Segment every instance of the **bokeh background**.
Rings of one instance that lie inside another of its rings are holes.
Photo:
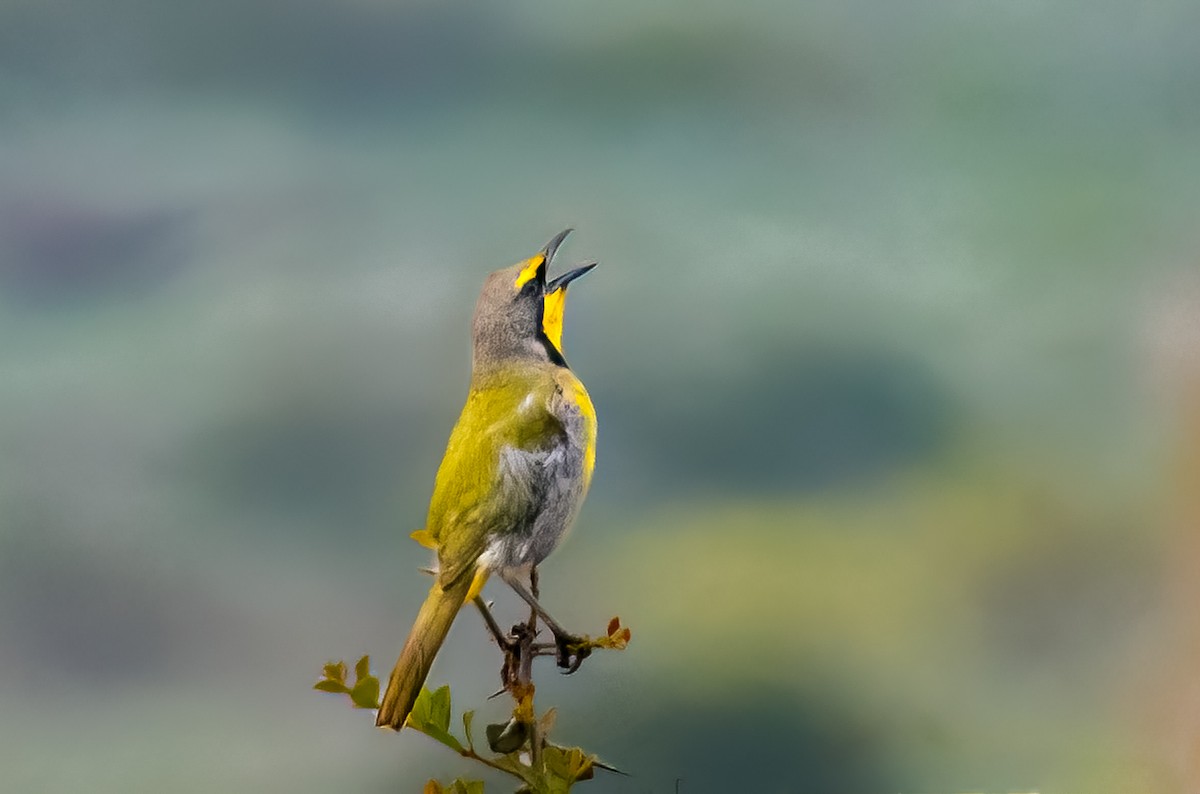
[[[601,437],[595,486],[574,535],[543,570],[546,599],[569,625],[595,633],[616,613],[635,631],[627,653],[596,656],[571,680],[544,671],[540,704],[559,706],[558,734],[632,773],[585,784],[598,793],[708,792],[1189,792],[1200,790],[1200,417],[1200,7],[1193,3],[715,2],[496,3],[270,0],[200,2],[4,0],[0,12],[0,762],[5,791],[403,791],[471,769],[419,734],[385,735],[337,698],[310,691],[324,661],[370,653],[385,675],[424,593],[426,553],[411,541],[469,377],[468,319],[484,273],[531,254],[563,226],[576,226],[559,264],[596,257],[602,266],[571,291],[566,352],[599,406]],[[464,614],[433,673],[463,707],[494,718],[497,656],[474,614]],[[493,584],[500,613],[515,619],[513,599]]]

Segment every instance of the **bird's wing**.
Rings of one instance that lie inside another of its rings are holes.
[[[494,535],[526,530],[540,512],[546,494],[544,463],[556,448],[567,443],[566,433],[559,417],[550,409],[556,388],[553,383],[532,389],[499,388],[472,393],[452,435],[436,480],[428,526],[437,541],[441,585],[447,589],[465,575],[472,574]]]

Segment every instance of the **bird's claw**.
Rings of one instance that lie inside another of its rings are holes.
[[[577,671],[584,661],[591,654],[592,645],[586,638],[569,635],[555,635],[557,666],[563,670],[565,675],[570,675]]]

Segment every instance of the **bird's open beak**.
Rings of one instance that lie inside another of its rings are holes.
[[[524,262],[518,274],[514,285],[516,289],[521,289],[530,281],[535,280],[544,286],[546,281],[546,272],[557,250],[563,241],[573,229],[568,228],[556,235],[536,254]]]
[[[549,267],[557,250],[565,239],[573,230],[572,228],[567,228],[553,237],[543,248],[540,253],[543,259],[544,264]]]
[[[596,267],[598,263],[593,261],[584,264],[556,277],[547,284],[545,290],[546,294],[550,294],[566,287],[574,280],[584,275]]]

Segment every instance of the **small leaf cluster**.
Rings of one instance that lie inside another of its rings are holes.
[[[423,790],[423,794],[484,794],[484,781],[456,779],[449,786],[444,786],[435,780],[431,780],[426,783]]]
[[[449,686],[421,690],[407,719],[405,726],[421,732],[462,756],[519,779],[517,794],[567,794],[575,782],[593,778],[596,768],[620,772],[577,747],[566,747],[550,743],[547,738],[554,726],[557,711],[552,708],[538,716],[533,703],[534,685],[530,676],[530,662],[537,656],[563,652],[552,644],[533,644],[537,631],[533,617],[527,630],[519,623],[507,638],[497,636],[505,651],[503,686],[516,703],[508,721],[485,726],[484,734],[489,752],[478,752],[473,731],[474,711],[466,711],[462,716],[462,739],[451,731],[452,710]],[[364,655],[354,666],[354,684],[347,683],[347,666],[343,661],[328,662],[313,689],[348,696],[356,709],[378,709],[381,683],[370,671],[370,657]],[[625,650],[632,632],[615,617],[608,624],[605,635],[593,639],[587,636],[573,637],[567,650],[579,661],[595,649]],[[458,779],[446,786],[434,779],[426,782],[424,794],[483,794],[483,781]]]
[[[631,629],[627,627],[622,627],[619,617],[613,617],[607,625],[607,635],[591,641],[592,646],[613,650],[623,650],[627,647],[632,635]]]
[[[563,747],[546,742],[540,749],[540,764],[535,764],[529,751],[531,734],[526,723],[516,719],[485,727],[489,748],[497,755],[482,755],[477,751],[473,734],[474,711],[467,711],[462,714],[463,736],[461,740],[449,730],[452,715],[450,687],[443,686],[434,691],[423,688],[405,725],[426,735],[465,757],[480,761],[493,768],[519,778],[524,784],[519,791],[529,794],[566,794],[575,782],[592,778],[596,767],[609,768],[578,747]],[[440,785],[435,780],[427,784],[426,791],[469,792],[482,791],[482,783],[479,789],[471,788],[476,782],[456,780],[450,788],[429,788]],[[540,736],[544,737],[553,725],[555,710],[550,708],[537,722]]]
[[[346,684],[347,667],[343,661],[330,662],[324,665],[322,679],[317,682],[313,688],[321,691],[348,695],[356,708],[367,709],[379,709],[380,682],[369,670],[369,655],[364,655],[355,665],[355,683],[351,686]]]

